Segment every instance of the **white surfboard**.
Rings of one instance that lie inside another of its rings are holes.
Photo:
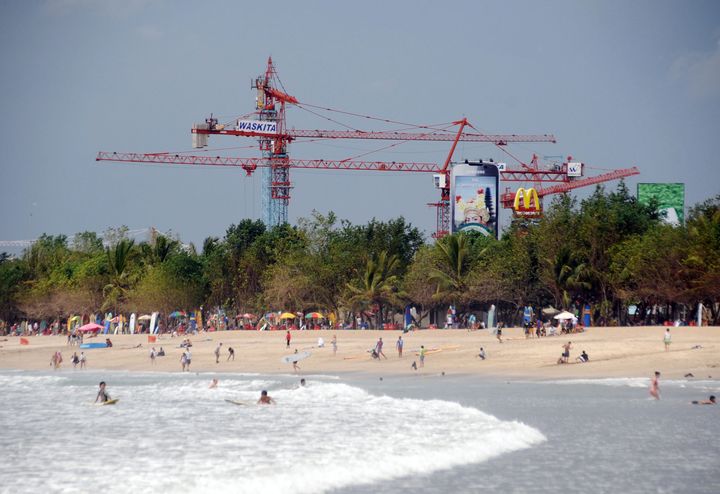
[[[155,334],[157,333],[157,329],[156,327],[158,314],[157,312],[153,312],[151,316],[149,331],[150,334]]]
[[[311,352],[304,351],[281,357],[281,362],[285,363],[289,363],[298,362],[307,358],[311,356]]]
[[[134,313],[132,313],[130,317],[129,328],[130,335],[135,333],[136,319],[136,314]]]

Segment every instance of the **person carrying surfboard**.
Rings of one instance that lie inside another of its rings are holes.
[[[110,397],[106,390],[106,383],[103,381],[99,383],[99,389],[98,393],[96,397],[95,404],[99,401],[102,403],[110,401]]]

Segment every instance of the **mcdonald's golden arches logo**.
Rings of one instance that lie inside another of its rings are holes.
[[[533,188],[526,189],[521,187],[517,190],[514,201],[513,208],[516,215],[521,216],[531,216],[529,217],[540,216],[542,213],[542,206],[537,191]]]

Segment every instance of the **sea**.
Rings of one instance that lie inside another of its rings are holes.
[[[720,381],[711,379],[661,380],[661,401],[648,399],[649,379],[505,380],[463,375],[415,374],[402,376],[306,375],[307,386],[299,386],[300,376],[290,375],[108,372],[63,370],[55,372],[0,371],[0,493],[157,493],[449,493],[502,492],[534,493],[567,492],[614,493],[720,493],[720,406],[695,406],[689,402],[720,394]],[[113,406],[94,405],[99,380],[106,381],[109,395],[120,400]],[[261,390],[267,390],[276,405],[256,405]],[[213,377],[219,380],[218,388],[208,388]]]

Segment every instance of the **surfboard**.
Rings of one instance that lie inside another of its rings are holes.
[[[281,357],[281,362],[285,363],[289,363],[298,362],[307,358],[311,356],[310,352],[304,351]]]
[[[103,406],[106,405],[112,405],[116,404],[119,400],[120,399],[112,399],[101,403],[99,404]]]
[[[153,312],[151,316],[149,331],[150,334],[156,334],[157,330],[156,326],[158,317],[158,312]]]
[[[247,406],[251,404],[247,402],[233,400],[227,399],[224,400],[227,402],[236,405],[243,406]]]
[[[97,342],[95,343],[84,343],[80,345],[80,348],[83,349],[105,348],[107,347],[106,343],[102,342]]]
[[[136,319],[136,314],[132,313],[130,317],[129,324],[129,331],[130,335],[135,333]]]

